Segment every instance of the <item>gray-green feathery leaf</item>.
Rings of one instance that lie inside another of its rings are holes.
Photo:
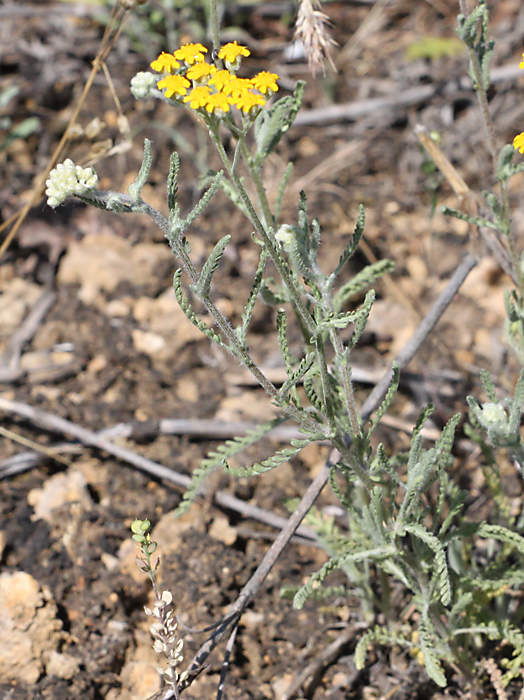
[[[182,310],[188,319],[205,335],[215,343],[227,350],[227,346],[222,339],[213,329],[208,327],[203,321],[199,319],[193,310],[189,302],[186,298],[183,292],[181,283],[182,269],[180,269],[175,272],[173,283],[176,298]]]
[[[317,436],[312,439],[297,441],[292,441],[299,443],[297,446],[282,449],[276,452],[269,458],[259,463],[255,463],[248,467],[232,468],[224,462],[224,468],[227,472],[239,477],[247,477],[256,476],[271,470],[288,461],[295,456],[306,446],[319,439],[322,439],[322,436]]]
[[[335,311],[339,311],[348,300],[362,292],[385,274],[390,272],[394,269],[395,265],[392,261],[385,259],[367,266],[339,289],[335,294],[333,300],[333,306]]]
[[[152,163],[152,155],[151,142],[149,139],[145,139],[144,144],[144,152],[142,164],[136,179],[129,187],[128,190],[129,194],[136,200],[140,199],[141,192],[147,180]]]
[[[214,451],[210,452],[200,465],[193,473],[190,484],[184,494],[183,499],[175,511],[175,515],[180,515],[186,511],[198,495],[201,490],[202,484],[206,477],[232,457],[254,444],[283,422],[283,418],[277,418],[258,426],[253,430],[248,432],[245,436],[226,441]]]
[[[237,330],[237,334],[241,342],[245,345],[247,333],[252,317],[255,305],[258,298],[263,280],[263,276],[267,260],[268,255],[266,250],[262,248],[259,261],[255,275],[253,285],[249,297],[242,314],[242,324]]]
[[[378,408],[371,422],[371,425],[367,434],[371,435],[383,417],[389,409],[397,393],[399,383],[400,371],[397,363],[394,362],[392,368],[392,375],[387,392],[382,402]]]
[[[208,298],[209,296],[211,282],[214,274],[224,253],[226,247],[232,236],[228,234],[219,240],[214,247],[212,252],[203,267],[197,283],[194,287],[194,290],[197,295],[202,298]]]
[[[451,598],[451,587],[445,551],[441,543],[437,537],[431,533],[421,524],[409,523],[404,526],[405,531],[410,533],[422,541],[430,548],[434,555],[434,566],[433,570],[437,588],[437,593],[441,603],[445,606],[449,605]]]
[[[352,237],[350,241],[344,250],[339,260],[339,262],[332,275],[336,277],[342,268],[355,252],[363,234],[365,225],[365,208],[361,203],[358,208],[358,213],[355,228]]]
[[[170,161],[170,167],[167,182],[167,192],[169,212],[169,218],[170,222],[174,223],[178,222],[180,215],[179,207],[177,202],[178,198],[178,175],[180,163],[178,153],[175,152],[171,154]]]
[[[187,217],[184,223],[185,228],[188,228],[191,224],[204,210],[209,203],[211,199],[219,188],[224,176],[223,171],[219,171],[213,178],[207,191],[203,195],[200,200]]]
[[[287,132],[294,121],[302,102],[305,85],[304,81],[298,81],[295,87],[293,96],[288,96],[280,98],[270,107],[263,109],[255,122],[255,139],[257,147],[257,151],[254,159],[256,167],[260,167],[269,154],[273,151],[281,139],[283,135]]]
[[[441,664],[435,652],[435,631],[428,618],[421,620],[419,627],[420,642],[426,670],[434,682],[441,687],[445,687],[447,684],[446,678]]]

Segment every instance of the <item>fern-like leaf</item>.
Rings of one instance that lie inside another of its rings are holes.
[[[220,171],[212,178],[210,186],[190,213],[185,220],[184,227],[187,229],[191,224],[205,209],[214,195],[221,185],[224,178],[224,171]]]
[[[283,384],[280,390],[280,396],[284,399],[299,382],[303,380],[304,377],[312,367],[315,361],[315,353],[310,353],[304,356],[295,370],[291,370],[286,380]]]
[[[256,476],[271,470],[288,461],[295,456],[306,446],[318,439],[322,439],[321,435],[311,439],[291,441],[296,445],[289,448],[285,448],[276,452],[270,457],[260,463],[255,463],[248,467],[232,468],[225,461],[223,464],[224,469],[229,473],[238,477],[247,477]]]
[[[290,128],[302,103],[303,96],[305,85],[304,81],[298,81],[295,86],[294,92],[293,96],[287,96],[278,100],[272,107],[262,110],[255,122],[255,138],[257,147],[257,151],[254,160],[254,166],[260,167],[269,154],[273,151],[283,136]]]
[[[398,365],[393,362],[392,371],[392,377],[388,389],[384,398],[377,410],[371,422],[371,425],[367,434],[370,436],[376,428],[390,407],[396,395],[398,389],[400,372]]]
[[[254,444],[269,433],[270,431],[283,422],[283,418],[276,418],[259,426],[242,437],[231,439],[222,444],[214,451],[210,452],[197,469],[193,472],[190,485],[188,487],[179,506],[175,510],[175,515],[180,515],[186,511],[201,491],[204,480],[215,470],[219,467],[225,464],[227,460]]]
[[[178,175],[180,163],[178,153],[174,152],[170,158],[170,167],[167,182],[167,192],[169,212],[170,212],[169,217],[171,223],[176,223],[180,218],[180,211],[178,203]]]
[[[339,260],[339,262],[332,275],[333,278],[337,276],[340,271],[355,252],[363,234],[365,225],[365,208],[361,203],[358,208],[358,213],[355,228],[352,237],[350,241],[344,250]]]
[[[391,272],[395,266],[392,261],[385,259],[367,266],[339,289],[334,296],[333,301],[334,310],[338,312],[349,299],[361,293],[386,273]]]
[[[128,192],[134,199],[139,200],[140,198],[141,192],[147,180],[152,163],[152,155],[151,142],[149,139],[145,139],[144,144],[144,150],[143,161],[136,179],[128,188]]]
[[[445,687],[447,684],[446,678],[440,661],[435,651],[435,631],[428,618],[422,619],[419,626],[420,644],[424,660],[425,667],[428,674],[435,683],[441,687]]]
[[[292,362],[287,339],[287,317],[285,309],[280,309],[277,311],[276,324],[278,341],[281,355],[285,363],[286,369],[288,376],[292,369]]]
[[[227,346],[222,339],[213,329],[208,327],[202,320],[198,318],[184,294],[181,285],[182,269],[178,269],[174,276],[173,285],[176,298],[182,310],[188,319],[208,338],[222,347],[227,350]]]
[[[398,634],[393,633],[384,627],[376,626],[365,633],[360,639],[356,646],[353,659],[357,670],[362,670],[365,665],[369,647],[373,645],[380,645],[392,647],[397,646],[410,648],[414,645],[410,640]]]
[[[485,538],[492,538],[504,543],[508,544],[518,550],[522,554],[524,554],[524,538],[519,534],[500,525],[493,525],[486,523],[482,523],[478,529],[478,535]]]
[[[197,283],[194,287],[194,290],[197,295],[202,298],[207,298],[209,294],[212,278],[219,264],[228,243],[231,239],[231,235],[228,234],[218,241],[203,267]]]
[[[351,351],[359,341],[367,323],[371,309],[375,300],[375,290],[371,290],[367,293],[364,301],[357,311],[357,317],[355,321],[352,335],[347,348]]]
[[[333,557],[316,572],[315,572],[296,594],[292,605],[297,609],[301,609],[309,597],[312,591],[320,585],[327,577],[331,573],[338,568],[340,568],[349,563],[365,560],[375,560],[379,561],[392,555],[395,550],[391,547],[386,546],[384,547],[379,547],[363,549],[356,548],[351,552],[342,556]]]
[[[439,599],[444,606],[448,606],[451,600],[451,587],[445,551],[441,543],[436,536],[431,533],[422,525],[414,523],[404,525],[405,531],[410,533],[426,544],[430,549],[434,555],[433,575],[436,585],[436,591]]]
[[[490,374],[486,369],[482,369],[480,373],[481,382],[485,392],[490,402],[497,403],[496,393],[496,389],[495,385],[492,380]]]
[[[245,345],[247,333],[252,317],[255,305],[259,294],[263,279],[264,272],[268,255],[265,249],[262,249],[258,266],[256,271],[253,285],[249,297],[242,314],[242,323],[240,327],[237,331],[237,334],[242,343]]]
[[[304,379],[303,385],[306,396],[309,401],[319,414],[322,415],[324,410],[324,405],[321,397],[316,390],[314,383],[315,377],[313,373],[309,373]]]

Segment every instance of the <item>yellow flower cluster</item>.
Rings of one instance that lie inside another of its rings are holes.
[[[156,84],[167,98],[172,98],[183,101],[193,110],[204,110],[219,117],[224,116],[233,105],[247,115],[256,114],[266,103],[267,99],[278,90],[277,81],[280,77],[272,72],[262,71],[250,79],[236,77],[242,58],[250,55],[249,50],[235,41],[224,45],[218,53],[218,58],[224,61],[226,68],[219,70],[214,64],[205,62],[206,47],[201,44],[186,44],[170,54],[164,52],[150,65],[154,70],[164,75]]]
[[[513,145],[515,149],[517,149],[522,155],[524,152],[524,131],[516,136],[513,141]],[[523,59],[519,65],[519,68],[524,69],[524,52],[522,55]]]

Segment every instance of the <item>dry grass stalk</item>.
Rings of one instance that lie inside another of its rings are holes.
[[[321,4],[320,0],[300,0],[299,8],[295,25],[294,41],[300,41],[308,58],[308,63],[314,76],[320,70],[325,74],[326,62],[330,64],[335,71],[335,67],[332,55],[333,49],[337,44],[330,34],[329,27],[331,23],[328,16],[320,10]]]

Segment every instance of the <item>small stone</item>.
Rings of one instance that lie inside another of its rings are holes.
[[[53,650],[46,665],[46,670],[49,675],[53,675],[63,679],[72,679],[78,671],[81,663],[81,660],[68,654],[59,653]]]

